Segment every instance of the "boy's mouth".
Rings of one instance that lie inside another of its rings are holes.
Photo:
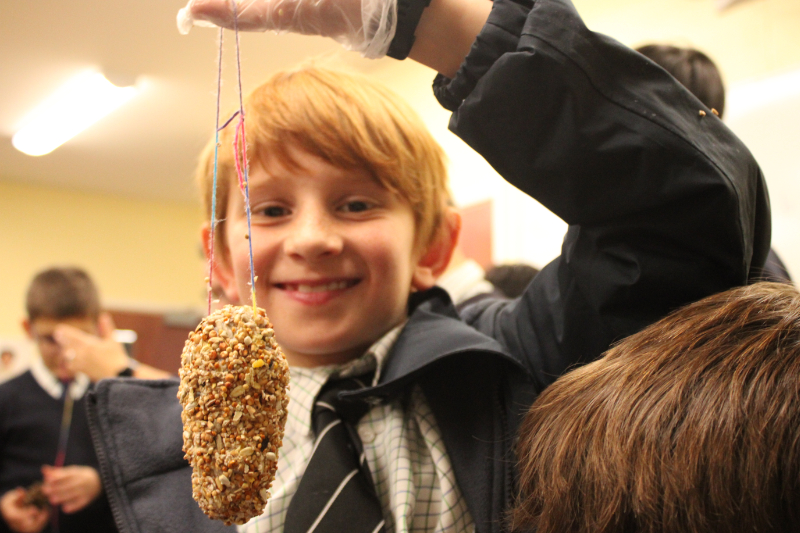
[[[334,291],[346,289],[354,286],[360,282],[360,279],[351,279],[347,280],[324,281],[314,282],[297,282],[275,283],[276,287],[283,290],[302,293],[316,293]]]

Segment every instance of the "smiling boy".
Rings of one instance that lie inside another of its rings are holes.
[[[310,69],[278,74],[248,97],[247,132],[252,167],[249,176],[257,302],[268,311],[291,366],[314,367],[344,363],[359,356],[382,335],[406,319],[409,291],[429,289],[448,261],[457,230],[457,215],[449,213],[444,227],[438,222],[445,220],[446,176],[443,153],[410,107],[370,80],[318,69]],[[222,149],[219,158],[220,253],[215,272],[229,299],[245,304],[249,299],[249,247],[243,197],[235,188],[233,151]],[[210,209],[212,159],[209,146],[198,175]],[[223,147],[229,144],[229,132],[220,141]],[[205,227],[204,242],[210,241]]]
[[[535,3],[433,0],[420,21],[416,41],[423,51],[443,51],[427,63],[456,79],[438,78],[434,86],[442,104],[454,111],[451,128],[486,158],[509,181],[570,223],[560,257],[544,268],[520,298],[512,301],[485,300],[457,315],[446,293],[433,285],[447,263],[458,235],[459,219],[445,208],[446,178],[441,150],[408,107],[371,80],[314,68],[280,72],[254,91],[245,103],[253,224],[250,236],[236,180],[230,131],[220,141],[215,275],[229,298],[246,305],[250,295],[249,247],[252,242],[257,303],[265,308],[292,367],[291,401],[277,476],[263,514],[242,528],[246,532],[285,531],[501,531],[516,490],[513,445],[520,417],[536,395],[572,366],[595,359],[614,342],[638,330],[682,304],[745,282],[750,269],[762,265],[769,242],[769,210],[761,172],[740,142],[708,111],[701,120],[697,101],[664,72],[622,45],[587,30],[568,1],[539,0]],[[114,497],[127,521],[148,530],[218,531],[189,499],[189,475],[181,459],[179,413],[175,384],[106,383],[100,386],[93,416],[106,452],[114,458]],[[337,397],[367,410],[353,425],[354,445],[382,520],[367,524],[365,508],[350,506],[330,520],[339,493],[327,493],[318,510],[297,514],[311,499],[303,484],[336,465],[315,465],[314,404],[340,377],[364,374],[366,387]],[[210,207],[213,144],[203,158],[198,175]],[[282,2],[252,0],[240,14],[254,19]],[[202,0],[197,8],[230,15],[228,1]],[[345,14],[357,3],[340,0]],[[205,17],[224,26],[231,18]],[[202,234],[209,253],[209,227]]]
[[[449,260],[458,230],[458,216],[445,210],[447,194],[444,154],[410,107],[373,81],[322,69],[309,68],[277,74],[250,95],[246,107],[248,144],[252,148],[249,190],[252,215],[249,237],[242,195],[235,188],[233,152],[223,149],[219,156],[220,235],[216,275],[228,298],[246,304],[249,297],[250,241],[253,245],[257,303],[266,308],[293,373],[282,461],[262,522],[250,526],[270,531],[283,529],[291,501],[298,488],[316,443],[311,428],[314,399],[330,377],[355,360],[376,372],[373,382],[380,382],[387,354],[407,317],[410,292],[429,290]],[[468,528],[470,519],[447,457],[436,457],[444,445],[419,388],[413,386],[369,412],[359,424],[364,454],[389,524],[409,523],[416,529]],[[198,176],[208,199],[211,195],[213,146],[209,146]],[[230,145],[230,131],[220,140],[222,146]],[[209,227],[204,227],[204,241],[209,245]]]

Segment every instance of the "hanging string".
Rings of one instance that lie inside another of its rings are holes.
[[[63,389],[62,396],[63,406],[62,417],[58,440],[56,457],[54,463],[54,467],[59,468],[63,467],[65,463],[70,431],[73,415],[73,409],[74,401],[70,391],[72,380],[61,380]],[[52,506],[50,520],[52,533],[58,533],[59,529],[59,507]]]
[[[211,315],[211,311],[213,292],[213,268],[215,257],[216,210],[217,182],[217,167],[219,144],[219,131],[232,120],[233,116],[220,128],[219,123],[222,70],[223,34],[223,28],[220,27],[219,31],[218,44],[219,51],[218,56],[218,73],[216,103],[215,134],[214,162],[212,188],[211,213],[211,218],[210,248],[208,270],[208,285],[207,289],[208,297],[208,309],[207,314]]]
[[[233,1],[234,21],[235,47],[237,66],[237,75],[239,98],[239,118],[234,141],[234,150],[237,174],[240,188],[244,195],[247,224],[247,236],[249,251],[251,295],[254,319],[257,313],[254,267],[251,231],[251,214],[249,194],[247,150],[245,127],[245,114],[243,104],[243,98],[238,24],[237,3]],[[239,155],[241,153],[241,165]]]
[[[237,4],[233,1],[235,42],[237,66],[237,76],[239,96],[239,109],[221,125],[219,124],[222,71],[223,41],[223,28],[219,30],[219,45],[215,132],[214,168],[213,173],[211,211],[211,229],[208,274],[208,314],[211,315],[213,271],[215,252],[216,214],[217,170],[219,144],[219,133],[226,127],[238,116],[239,120],[237,124],[233,145],[235,165],[239,187],[244,196],[247,221],[247,238],[249,247],[250,279],[251,295],[254,317],[257,315],[253,253],[251,234],[251,214],[249,196],[247,153],[241,75],[241,64],[240,60]],[[255,519],[256,533],[259,533],[259,520]]]
[[[239,187],[244,197],[247,222],[247,236],[249,251],[250,283],[251,297],[254,317],[257,313],[253,252],[251,233],[251,213],[249,195],[248,168],[247,151],[243,98],[238,24],[237,3],[233,1],[235,45],[239,102],[239,108],[221,127],[219,123],[222,70],[223,28],[219,32],[219,46],[217,92],[215,127],[215,144],[211,210],[211,226],[210,247],[208,271],[208,314],[211,314],[213,273],[215,254],[216,213],[217,167],[219,144],[219,132],[227,126],[238,116],[233,145],[235,165]]]

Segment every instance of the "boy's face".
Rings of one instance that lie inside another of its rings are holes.
[[[358,356],[382,335],[404,320],[410,290],[429,288],[435,282],[430,257],[416,249],[414,217],[409,204],[384,188],[363,169],[343,170],[298,149],[289,149],[299,168],[292,170],[273,160],[266,167],[256,166],[251,169],[249,181],[252,226],[251,231],[257,305],[265,308],[276,332],[276,337],[292,365],[310,367],[344,362]],[[217,262],[217,275],[229,298],[244,305],[250,303],[250,276],[248,231],[243,198],[238,190],[231,190],[224,227],[228,256]]]
[[[90,317],[73,317],[61,319],[57,319],[46,317],[39,317],[32,321],[25,321],[23,325],[31,339],[36,343],[42,359],[46,367],[60,380],[65,381],[74,379],[74,373],[69,369],[63,348],[58,344],[53,336],[56,327],[63,324],[72,326],[91,334],[97,335],[97,322]]]

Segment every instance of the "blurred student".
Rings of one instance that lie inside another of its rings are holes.
[[[513,513],[513,530],[543,533],[624,533],[631,532],[696,533],[800,531],[800,296],[790,284],[762,282],[720,293],[686,307],[614,346],[600,359],[561,377],[534,402],[521,428],[518,449],[521,493]]]
[[[143,365],[133,365],[122,345],[113,340],[113,325],[108,315],[101,313],[98,291],[87,273],[77,268],[52,268],[36,274],[28,289],[26,302],[27,316],[22,326],[38,348],[39,356],[33,359],[30,370],[0,386],[0,531],[35,533],[57,529],[60,533],[79,532],[112,532],[116,530],[108,503],[103,493],[97,460],[88,429],[85,410],[85,394],[93,381],[112,376],[167,377],[168,373]],[[29,493],[28,489],[39,482],[41,487]]]

